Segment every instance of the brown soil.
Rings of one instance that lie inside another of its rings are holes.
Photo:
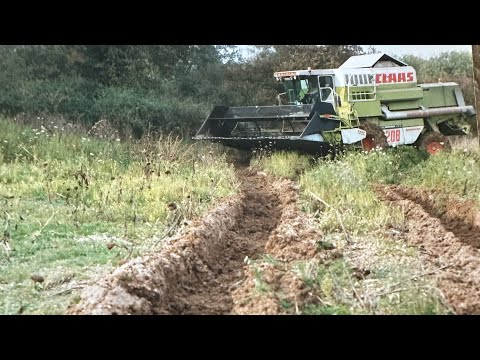
[[[317,301],[304,283],[297,275],[295,271],[295,266],[299,261],[308,260],[312,263],[325,263],[343,255],[336,249],[328,251],[318,251],[318,243],[322,237],[313,219],[298,208],[298,193],[292,181],[284,179],[275,181],[272,186],[279,198],[281,211],[278,226],[271,232],[265,247],[264,257],[250,266],[246,270],[246,278],[240,287],[233,292],[233,297],[235,304],[233,312],[239,314],[281,314],[298,313],[305,303],[316,303]],[[293,309],[282,307],[281,302],[285,304],[291,304]]]
[[[242,181],[242,195],[227,200],[196,222],[184,236],[170,242],[157,254],[133,260],[119,268],[112,274],[97,285],[84,289],[81,300],[69,313],[76,314],[207,314],[254,313],[271,314],[283,312],[279,305],[279,299],[272,295],[268,302],[264,296],[259,302],[254,279],[255,267],[247,264],[252,260],[265,267],[260,258],[266,254],[277,257],[283,266],[273,266],[264,273],[265,280],[272,288],[281,290],[295,305],[304,294],[303,283],[289,271],[288,261],[310,258],[316,254],[316,241],[320,238],[312,221],[296,208],[297,192],[290,180],[278,180],[248,168],[239,168],[237,172]]]
[[[452,196],[445,196],[438,193],[398,186],[379,187],[378,191],[383,199],[403,208],[407,219],[405,233],[406,240],[413,245],[419,246],[422,252],[422,256],[436,277],[438,286],[442,291],[447,301],[455,312],[459,314],[480,314],[480,249],[480,213],[476,211],[473,202],[461,200]]]

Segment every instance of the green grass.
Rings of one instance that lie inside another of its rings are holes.
[[[291,178],[297,178],[307,169],[311,167],[312,158],[304,155],[301,155],[295,152],[287,152],[284,151],[280,152],[276,152],[269,155],[263,152],[255,153],[251,161],[251,166],[262,169],[276,176]]]
[[[458,196],[474,200],[480,205],[480,152],[473,152],[454,149],[453,152],[440,154],[437,156],[432,156],[420,166],[416,166],[408,177],[402,181],[402,184],[410,186],[420,186],[431,189],[441,190],[445,193],[454,194]]]
[[[63,314],[69,305],[78,300],[78,292],[81,287],[111,270],[125,259],[141,255],[158,247],[167,231],[200,215],[219,199],[234,193],[238,187],[232,166],[226,165],[225,151],[213,145],[186,143],[172,137],[164,136],[159,139],[134,142],[106,141],[58,126],[53,133],[40,128],[34,129],[0,118],[0,234],[4,240],[0,249],[0,314]],[[379,200],[371,185],[376,183],[408,185],[440,190],[480,202],[480,152],[475,141],[457,141],[452,152],[429,156],[409,147],[369,153],[348,153],[334,160],[317,160],[294,153],[257,154],[251,162],[255,167],[279,176],[299,180],[301,192],[301,207],[316,218],[325,236],[319,246],[322,251],[329,251],[333,246],[344,249],[344,257],[329,264],[300,263],[294,268],[307,285],[323,302],[307,304],[300,312],[306,314],[384,313],[389,314],[440,314],[446,312],[437,294],[427,281],[412,283],[412,276],[421,272],[416,250],[388,237],[384,230],[390,228],[401,228],[404,220],[401,211],[387,206]],[[369,255],[361,261],[371,272],[367,282],[358,283],[351,265],[359,261],[357,254],[362,251]],[[350,252],[344,242],[338,215],[357,246],[363,249]],[[271,293],[258,267],[255,275],[258,294]],[[362,304],[352,294],[352,285],[369,300]],[[293,312],[293,305],[279,295],[282,308]],[[45,278],[43,284],[34,284],[30,278],[33,273]],[[276,266],[282,263],[274,258],[266,256],[265,261]],[[312,193],[326,202],[328,207],[312,197]],[[177,210],[171,211],[167,205],[176,203]],[[110,243],[117,244],[110,251],[106,246]]]
[[[262,270],[254,265],[253,272],[254,270],[254,277],[255,289],[258,294],[264,294],[272,292],[271,288],[263,278],[263,274]]]
[[[428,280],[418,276],[423,271],[415,249],[410,248],[405,251],[405,244],[394,241],[386,237],[377,238],[371,237],[358,237],[355,241],[356,250],[344,248],[344,256],[332,262],[319,264],[315,261],[309,260],[299,262],[294,270],[314,296],[310,298],[311,302],[304,305],[300,310],[302,314],[335,315],[358,314],[401,314],[414,315],[445,314],[449,312],[443,304],[439,292],[430,284]],[[370,272],[364,274],[363,280],[356,269],[359,264]]]
[[[379,200],[371,185],[378,184],[399,184],[438,190],[447,193],[474,200],[480,205],[480,152],[477,144],[465,139],[455,142],[452,151],[431,156],[412,147],[403,147],[367,153],[349,152],[333,160],[318,159],[313,166],[309,157],[291,153],[280,152],[267,156],[258,157],[253,160],[253,166],[279,176],[283,176],[299,180],[302,190],[302,204],[305,211],[317,215],[322,229],[330,232],[341,231],[337,211],[340,215],[347,231],[355,235],[364,234],[387,227],[399,227],[403,219],[398,210],[389,207]],[[313,194],[331,206],[326,206],[314,198]]]
[[[364,234],[388,226],[396,226],[401,219],[399,212],[385,205],[377,196],[371,186],[374,183],[393,183],[395,179],[404,175],[410,166],[414,166],[415,162],[410,160],[411,155],[409,151],[405,151],[404,154],[391,150],[387,152],[374,152],[369,154],[357,153],[349,153],[335,160],[318,161],[317,165],[308,171],[301,177],[300,182],[302,189],[302,201],[304,209],[311,214],[319,214],[318,219],[322,229],[329,232],[341,231],[337,213],[338,212],[347,231],[353,235]],[[326,206],[313,196],[317,196],[331,206]]]
[[[29,128],[6,119],[0,120],[0,237],[3,233],[9,248],[0,247],[0,314],[18,313],[51,314],[63,313],[78,295],[78,289],[87,282],[118,265],[121,260],[143,254],[161,246],[161,239],[170,229],[177,230],[178,226],[200,215],[219,199],[235,193],[238,186],[233,167],[226,164],[225,156],[219,147],[206,144],[190,144],[171,137],[164,136],[157,140],[133,142],[108,141],[60,129],[54,133]],[[34,284],[30,278],[32,274],[42,275],[45,280],[43,284]],[[109,242],[117,244],[110,250],[106,247]]]
[[[264,156],[254,162],[255,166],[273,174],[298,179],[300,185],[301,205],[306,212],[314,216],[323,233],[323,243],[319,244],[320,251],[328,251],[332,244],[344,250],[344,257],[332,263],[320,265],[308,261],[297,266],[297,271],[310,290],[322,300],[317,303],[307,304],[300,312],[307,314],[443,314],[449,312],[441,300],[441,296],[428,279],[411,280],[423,272],[417,249],[409,247],[400,239],[392,239],[387,229],[403,229],[405,219],[401,209],[390,207],[379,199],[374,189],[375,184],[397,184],[435,190],[475,200],[480,207],[480,155],[477,141],[463,138],[454,142],[452,151],[431,156],[412,147],[403,147],[367,153],[349,152],[334,159],[318,159],[313,166],[307,157],[279,152],[270,157]],[[371,271],[366,281],[358,281],[352,268],[354,264],[365,266]],[[352,239],[356,249],[352,250],[351,245],[344,243],[342,223]],[[352,295],[352,287],[364,298],[361,302]]]
[[[303,311],[304,316],[305,315],[349,315],[351,314],[349,310],[344,308],[344,307],[331,306],[317,305],[307,305]]]

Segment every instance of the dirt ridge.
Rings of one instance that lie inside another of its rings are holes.
[[[480,314],[480,252],[478,248],[478,224],[479,214],[476,210],[473,203],[450,196],[445,199],[439,199],[439,195],[431,191],[415,189],[402,186],[384,186],[376,188],[382,199],[403,209],[406,219],[405,239],[408,243],[419,247],[424,261],[435,275],[437,284],[443,293],[448,303],[457,314]]]

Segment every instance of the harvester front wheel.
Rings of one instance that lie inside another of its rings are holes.
[[[432,155],[438,154],[441,150],[448,150],[451,148],[451,144],[446,136],[438,132],[427,132],[421,136],[418,142],[418,147],[424,150]]]
[[[388,143],[387,138],[381,126],[369,122],[365,122],[358,127],[366,132],[366,138],[362,140],[362,146],[365,151],[369,151],[373,150],[377,148],[384,150],[388,147]]]

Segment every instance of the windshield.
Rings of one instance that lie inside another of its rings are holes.
[[[319,99],[318,78],[317,76],[308,76],[300,78],[285,80],[284,82],[285,90],[287,94],[289,103],[292,104],[308,104],[313,103]]]

